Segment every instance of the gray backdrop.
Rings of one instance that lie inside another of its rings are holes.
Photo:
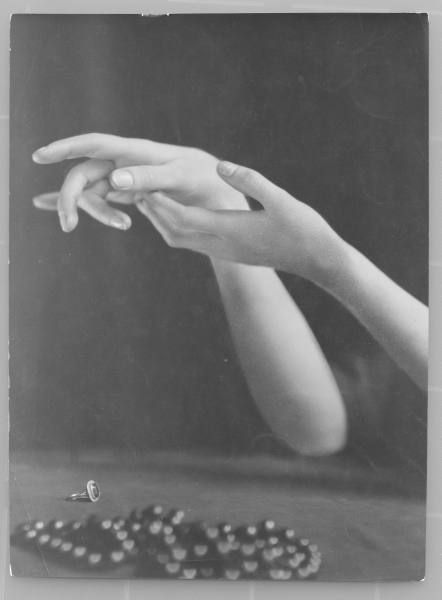
[[[65,16],[19,16],[13,21],[11,107],[11,437],[13,448],[105,446],[114,445],[130,448],[197,446],[225,451],[282,450],[270,437],[248,394],[234,354],[213,275],[205,258],[167,247],[144,219],[137,218],[129,234],[108,230],[84,217],[77,231],[67,236],[60,231],[55,216],[32,209],[31,196],[58,187],[69,165],[38,167],[30,161],[32,151],[50,140],[87,131],[101,131],[202,147],[216,154],[256,168],[317,209],[343,235],[410,292],[427,301],[427,29],[424,15],[252,15],[143,17]],[[421,395],[363,330],[336,302],[300,278],[283,276],[337,370],[351,415],[351,450],[364,460],[384,462],[398,459],[411,465],[425,463],[426,411]]]

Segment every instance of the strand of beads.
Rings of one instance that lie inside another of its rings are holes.
[[[77,567],[98,570],[112,569],[124,564],[133,564],[135,577],[161,577],[185,579],[225,579],[229,580],[248,579],[294,580],[315,578],[321,566],[321,555],[316,546],[306,539],[297,537],[292,528],[278,528],[273,520],[269,519],[253,524],[234,527],[230,523],[209,524],[199,521],[185,522],[183,510],[173,509],[166,512],[162,506],[154,504],[140,511],[134,510],[125,518],[118,516],[112,519],[103,519],[93,516],[84,521],[35,521],[19,525],[11,537],[12,543],[31,549],[35,549]]]

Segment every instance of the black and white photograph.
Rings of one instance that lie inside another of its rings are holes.
[[[10,336],[9,340],[10,570],[16,577],[250,581],[263,580],[296,587],[298,581],[345,582],[420,581],[425,578],[427,455],[428,276],[428,16],[423,13],[229,13],[220,14],[14,14],[10,23]]]

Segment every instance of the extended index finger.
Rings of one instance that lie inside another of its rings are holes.
[[[175,158],[178,154],[177,148],[174,146],[137,138],[125,138],[109,134],[89,133],[57,140],[35,151],[32,156],[34,161],[40,164],[50,164],[59,162],[63,160],[86,157],[107,160],[115,160],[122,157],[130,164],[149,163],[160,163]]]

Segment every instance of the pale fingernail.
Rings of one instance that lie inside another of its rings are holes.
[[[42,147],[38,149],[32,154],[32,160],[33,158],[34,162],[41,162],[41,155],[43,154],[47,151],[47,147]]]
[[[222,175],[226,176],[230,176],[233,174],[237,167],[235,164],[227,161],[223,161],[218,163],[218,172]]]
[[[70,232],[76,227],[77,223],[77,218],[73,215],[67,215],[64,213],[60,212],[59,215],[60,223],[61,227],[64,232]]]
[[[130,225],[130,223],[123,220],[114,218],[115,219],[111,219],[110,224],[113,227],[121,230],[125,230],[129,229]]]
[[[65,214],[60,212],[59,214],[59,218],[61,229],[65,232],[69,232],[68,223],[67,218]]]
[[[121,189],[125,189],[129,188],[133,185],[134,181],[132,174],[128,171],[117,171],[112,173],[111,178],[113,185]]]

